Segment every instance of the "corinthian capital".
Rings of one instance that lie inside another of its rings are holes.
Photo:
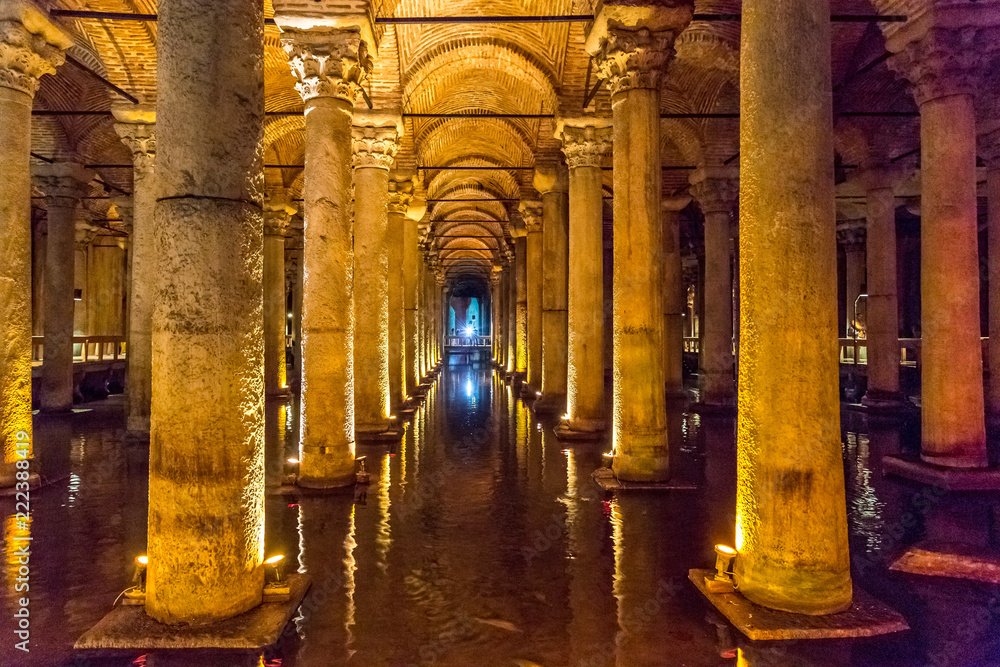
[[[542,202],[535,200],[522,200],[519,205],[519,210],[527,232],[528,233],[542,232],[543,209]]]
[[[705,168],[695,171],[690,178],[691,187],[690,191],[692,196],[697,200],[703,213],[731,212],[739,197],[739,191],[738,168]]]
[[[152,173],[154,165],[156,148],[155,131],[155,108],[151,105],[131,105],[127,106],[116,106],[111,110],[116,120],[115,131],[132,154],[135,171],[144,175]]]
[[[412,174],[395,173],[390,175],[389,186],[388,212],[405,216],[408,212],[413,196],[413,191]]]
[[[45,74],[54,74],[57,67],[64,62],[65,52],[73,43],[72,39],[58,27],[50,22],[46,14],[28,0],[5,0],[0,5],[0,87],[5,87],[33,96],[38,87],[40,77]]]
[[[399,145],[399,139],[403,133],[402,120],[400,114],[379,112],[364,112],[356,115],[352,133],[353,146],[352,165],[356,168],[381,168],[387,170],[392,168]]]
[[[292,216],[297,212],[297,207],[291,202],[287,192],[284,188],[275,188],[267,193],[263,206],[264,222],[264,234],[272,236],[284,236],[288,230]]]
[[[612,148],[612,124],[610,119],[592,118],[562,119],[557,121],[556,138],[562,140],[562,149],[569,169],[580,167],[600,167],[604,157]]]
[[[94,172],[86,169],[80,164],[68,162],[58,162],[36,166],[33,170],[33,176],[34,184],[45,194],[47,206],[74,207],[80,199],[88,193],[89,185],[95,176]]]
[[[281,43],[287,55],[291,71],[297,80],[296,89],[305,101],[318,97],[334,97],[355,104],[373,68],[373,62],[368,53],[368,45],[359,29],[326,27],[308,30],[283,29]]]

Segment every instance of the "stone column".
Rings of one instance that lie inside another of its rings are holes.
[[[664,480],[669,476],[664,374],[662,364],[663,326],[660,207],[662,186],[659,107],[661,83],[673,54],[673,39],[692,20],[692,3],[637,7],[613,2],[604,4],[587,39],[586,48],[595,60],[601,78],[608,80],[612,99],[614,156],[613,337],[613,470],[620,479],[639,482]]]
[[[959,468],[978,468],[987,466],[980,320],[976,180],[976,128],[973,102],[974,80],[982,49],[976,42],[976,26],[982,20],[975,7],[944,9],[923,21],[911,21],[887,40],[891,67],[910,80],[920,112],[921,150],[921,381],[922,461],[939,466]],[[985,45],[993,37],[985,30],[979,36]],[[935,21],[949,27],[935,27]]]
[[[693,195],[698,201],[704,215],[705,274],[704,297],[705,308],[700,356],[700,373],[701,403],[707,406],[732,408],[736,403],[733,346],[733,296],[730,219],[738,194],[738,168],[700,169],[691,178]]]
[[[837,235],[838,243],[844,248],[846,264],[845,277],[846,283],[845,288],[845,327],[842,335],[848,338],[853,338],[856,332],[859,338],[864,338],[864,322],[855,319],[855,306],[858,306],[857,316],[863,318],[863,310],[857,300],[865,288],[865,277],[866,267],[865,244],[866,240],[865,225],[863,220],[838,223],[837,228]]]
[[[263,6],[253,0],[222,0],[208,4],[195,0],[171,0],[158,7],[157,194],[154,217],[153,249],[158,271],[152,322],[153,379],[152,384],[146,613],[163,624],[203,624],[230,618],[260,604],[264,579],[264,470],[262,164],[264,89]]]
[[[446,322],[448,313],[445,307],[450,301],[451,290],[445,286],[445,280],[442,273],[436,272],[435,276],[434,305],[436,316],[434,322],[434,358],[435,366],[439,366],[443,360],[443,339],[446,329]]]
[[[513,228],[515,264],[513,287],[514,302],[513,309],[514,314],[513,331],[514,358],[512,362],[512,370],[518,382],[527,382],[528,356],[528,289],[527,266],[527,231],[522,218],[517,220]]]
[[[567,354],[569,242],[569,219],[568,174],[566,168],[561,165],[537,165],[532,183],[541,196],[543,221],[541,290],[542,306],[542,361],[541,396],[534,406],[538,412],[562,412],[564,408],[567,382]]]
[[[297,209],[289,200],[287,192],[282,190],[271,192],[264,205],[263,280],[264,387],[266,396],[279,397],[289,395],[287,372],[285,334],[287,323],[287,310],[285,290],[285,238],[291,219]]]
[[[605,429],[604,379],[603,244],[602,172],[601,168],[604,157],[611,149],[612,132],[609,119],[582,118],[557,122],[557,137],[561,139],[569,170],[569,255],[567,392],[566,413],[557,430],[557,435],[565,437],[575,432],[592,433]]]
[[[503,358],[501,332],[503,328],[502,323],[506,275],[501,264],[494,264],[490,276],[491,288],[490,293],[492,298],[490,300],[491,307],[489,327],[489,332],[491,336],[491,349],[492,359],[495,367],[503,367]]]
[[[543,235],[542,231],[543,219],[543,208],[540,201],[521,201],[520,212],[526,228],[526,271],[527,293],[527,311],[526,315],[527,347],[526,397],[532,401],[540,391],[542,379],[542,348],[543,306],[542,302],[543,282]]]
[[[899,375],[900,357],[897,291],[895,191],[893,185],[896,176],[884,169],[863,171],[860,175],[867,197],[867,282],[866,330],[868,387],[862,403],[872,409],[897,409],[905,404],[905,398],[900,391]]]
[[[31,277],[32,293],[31,297],[32,317],[32,336],[44,336],[44,306],[45,254],[47,231],[47,222],[46,213],[43,208],[32,209],[32,238]]]
[[[116,120],[115,130],[132,155],[133,165],[132,227],[129,236],[128,307],[126,362],[126,438],[142,441],[149,440],[152,378],[152,318],[155,295],[156,267],[157,261],[153,249],[153,219],[156,202],[155,158],[156,148],[155,128],[156,112],[152,105],[115,106],[112,111]],[[116,207],[122,199],[116,198]]]
[[[73,366],[74,304],[76,224],[80,198],[87,195],[94,173],[75,163],[55,163],[38,166],[35,171],[36,184],[45,193],[48,218],[45,279],[46,287],[44,340],[40,401],[41,410],[47,412],[67,412],[73,407]]]
[[[404,311],[404,249],[407,220],[406,215],[413,192],[412,175],[402,173],[392,174],[389,183],[387,250],[388,287],[388,344],[390,408],[393,414],[405,401],[408,394],[406,393]]]
[[[64,59],[64,51],[74,43],[69,36],[50,22],[44,12],[27,2],[7,2],[0,5],[0,100],[0,173],[4,182],[0,192],[0,244],[4,249],[4,258],[0,266],[0,370],[0,447],[3,453],[3,467],[0,471],[0,486],[14,486],[14,465],[17,460],[32,458],[31,349],[32,320],[31,289],[31,177],[29,155],[31,144],[31,110],[39,78],[45,74],[52,74]]]
[[[302,361],[302,323],[304,264],[303,249],[303,230],[300,224],[290,230],[289,236],[285,242],[286,248],[291,247],[291,255],[293,264],[292,273],[292,338],[295,343],[292,367],[288,385],[297,393],[301,393]]]
[[[683,278],[680,242],[680,212],[691,202],[691,197],[686,195],[663,198],[661,207],[662,223],[662,240],[664,280],[664,326],[663,365],[667,398],[685,398],[683,384],[684,318],[686,306],[686,290]]]
[[[419,274],[420,270],[419,221],[426,214],[426,201],[413,199],[403,222],[403,256],[402,269],[403,291],[404,327],[405,388],[407,399],[414,398],[421,380],[419,322]]]
[[[990,294],[989,299],[989,380],[986,407],[987,415],[993,423],[1000,423],[1000,128],[981,138],[980,145],[980,155],[984,161],[987,173],[988,221],[988,253]]]
[[[793,4],[784,0],[760,0],[743,6],[741,62],[751,65],[741,68],[740,220],[741,318],[742,331],[737,435],[736,578],[740,592],[756,604],[800,614],[829,614],[849,608],[852,598],[838,396],[836,251],[831,86],[829,0]]]
[[[354,268],[353,225],[351,218],[351,131],[353,111],[367,75],[367,48],[358,29],[316,27],[310,31],[283,27],[282,42],[297,82],[296,87],[305,102],[305,149],[302,334],[301,425],[298,485],[314,488],[333,488],[355,483],[354,336],[353,272]],[[283,26],[284,17],[276,6],[276,21]]]

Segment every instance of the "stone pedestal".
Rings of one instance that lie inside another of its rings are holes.
[[[46,292],[43,358],[40,399],[42,412],[67,412],[73,407],[73,359],[75,264],[76,224],[80,198],[89,194],[89,185],[96,174],[75,163],[55,163],[38,166],[35,171],[35,182],[46,195],[46,206],[48,214],[45,280]]]
[[[387,253],[388,285],[388,345],[390,409],[393,415],[403,404],[406,399],[404,308],[404,288],[403,290],[406,215],[412,195],[413,187],[410,174],[396,173],[391,175],[389,183]]]
[[[680,213],[691,202],[691,197],[686,195],[663,198],[661,207],[662,237],[662,262],[664,274],[664,327],[663,364],[665,379],[665,387],[668,398],[684,398],[685,394],[683,386],[684,312],[686,308],[686,291],[683,279],[680,245]]]
[[[129,238],[128,302],[126,372],[126,436],[144,441],[149,439],[152,372],[152,344],[151,339],[153,304],[155,298],[156,258],[153,252],[153,219],[156,201],[155,160],[156,147],[155,128],[155,108],[151,105],[114,106],[115,130],[133,156],[133,194],[131,202],[131,227]]]
[[[524,397],[532,401],[540,394],[542,375],[543,279],[543,208],[541,203],[536,201],[522,201],[520,205],[521,216],[526,228],[526,273],[527,311],[526,315],[527,349],[526,393]]]
[[[537,412],[562,412],[565,403],[567,382],[567,323],[568,312],[569,222],[568,173],[562,165],[542,165],[536,167],[533,182],[534,186],[541,196],[543,213],[541,294],[542,300],[542,361],[541,396],[534,406]]]
[[[63,61],[65,50],[73,44],[71,37],[51,23],[44,12],[28,2],[8,2],[0,6],[0,42],[3,46],[3,57],[0,61],[0,173],[4,182],[0,192],[0,244],[5,250],[4,260],[0,266],[0,338],[3,342],[0,348],[0,448],[3,454],[3,467],[0,471],[0,486],[14,486],[14,462],[32,458],[31,350],[32,320],[31,284],[31,178],[29,155],[31,144],[31,110],[39,78],[45,74],[52,74]]]
[[[757,605],[798,614],[825,615],[849,609],[852,597],[838,396],[836,251],[830,49],[830,1],[791,4],[778,0],[763,0],[744,5],[742,27],[740,192],[741,350],[737,435],[738,467],[735,543],[735,577],[741,594]]]
[[[604,375],[603,247],[602,164],[604,157],[611,149],[612,130],[608,119],[582,118],[562,121],[557,134],[561,138],[569,169],[569,263],[567,383],[566,414],[556,431],[558,437],[572,437],[575,433],[592,434],[606,429],[605,416]]]
[[[414,397],[421,380],[421,372],[419,352],[419,326],[418,303],[420,255],[418,222],[426,214],[426,201],[422,200],[412,200],[403,222],[403,255],[402,270],[403,292],[404,328],[405,389],[407,399]]]
[[[887,48],[894,54],[888,64],[913,83],[913,91],[920,110],[921,152],[921,379],[922,461],[937,466],[978,469],[987,465],[979,307],[979,276],[976,184],[976,130],[973,94],[981,50],[975,43],[976,26],[980,22],[975,9],[955,8],[956,12],[946,8],[910,22],[887,39]]]
[[[285,333],[288,319],[285,292],[285,237],[291,220],[297,209],[288,199],[287,192],[277,191],[271,193],[264,205],[264,271],[263,275],[264,341],[264,367],[265,395],[277,397],[289,395],[286,359]]]
[[[739,184],[737,168],[715,168],[700,170],[691,176],[692,193],[699,203],[705,218],[705,258],[704,311],[700,356],[700,377],[701,403],[706,406],[732,409],[736,404],[733,345],[733,294],[730,219],[736,202]]]
[[[201,625],[233,617],[259,605],[262,601],[264,532],[263,241],[261,142],[263,138],[263,6],[252,0],[221,0],[207,5],[196,0],[173,0],[160,6],[158,29],[157,171],[158,187],[153,240],[158,269],[152,324],[153,359],[149,485],[148,556],[146,613],[159,623]]]
[[[354,335],[354,261],[353,226],[351,218],[351,129],[354,106],[367,75],[367,51],[358,29],[325,29],[318,27],[311,30],[283,29],[283,44],[306,109],[304,207],[304,264],[302,322],[301,432],[298,485],[311,488],[334,488],[355,483]],[[280,12],[275,19],[282,25]]]
[[[689,3],[639,7],[611,2],[603,5],[587,38],[586,49],[594,58],[600,77],[609,82],[613,113],[614,210],[613,313],[613,470],[622,481],[657,482],[669,477],[663,364],[663,281],[660,212],[662,189],[659,106],[661,82],[673,53],[673,39],[690,22],[693,8]]]

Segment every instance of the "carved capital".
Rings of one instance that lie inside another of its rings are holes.
[[[77,221],[75,225],[75,241],[76,245],[82,248],[90,244],[102,228],[84,220],[82,221]]]
[[[519,205],[519,210],[527,233],[536,233],[542,231],[543,211],[542,202],[535,200],[522,200]]]
[[[413,196],[414,189],[411,173],[395,172],[390,175],[388,187],[389,191],[388,212],[392,214],[403,215],[404,217],[408,213]]]
[[[354,125],[352,129],[352,143],[353,147],[352,166],[356,168],[379,168],[387,170],[392,168],[399,145],[399,138],[401,134],[395,125],[389,126],[365,124],[366,125]]]
[[[608,81],[610,90],[612,96],[630,89],[652,89],[659,90],[668,64],[674,55],[673,43],[676,35],[674,31],[652,31],[646,28],[635,29],[619,28],[608,28],[605,38],[601,39],[599,51],[594,55],[599,76]]]
[[[143,175],[147,175],[153,172],[156,148],[155,129],[155,107],[140,104],[139,106],[126,108],[120,107],[113,108],[112,112],[116,120],[115,131],[132,154],[135,171]]]
[[[40,77],[45,74],[54,74],[56,70],[65,60],[65,52],[73,43],[71,38],[59,28],[49,21],[48,17],[32,3],[25,0],[5,0],[0,9],[0,86],[12,89],[33,96],[37,90]]]
[[[567,166],[571,169],[579,167],[601,167],[604,156],[612,150],[612,129],[608,120],[603,120],[598,124],[578,126],[560,123],[561,127],[557,130],[556,137],[562,140],[562,150],[566,158]]]
[[[538,192],[543,195],[553,192],[568,192],[568,176],[566,168],[559,164],[551,163],[547,164],[538,164],[534,170],[533,179],[533,185]]]
[[[919,106],[929,100],[957,94],[972,94],[977,91],[978,83],[989,67],[991,51],[994,55],[998,49],[997,42],[1000,38],[1000,28],[967,25],[960,27],[930,27],[920,38],[909,42],[889,59],[888,65],[912,84],[914,97]]]
[[[58,162],[50,164],[39,165],[33,169],[33,177],[34,185],[44,193],[47,207],[74,207],[82,197],[87,195],[90,189],[90,184],[95,176],[94,172],[86,169],[80,164],[68,162]]]
[[[708,177],[692,184],[690,191],[692,195],[699,203],[701,209],[704,214],[725,212],[730,213],[738,200],[739,194],[739,183],[737,179]]]
[[[264,229],[264,234],[271,236],[284,236],[288,231],[292,217],[297,211],[297,207],[290,201],[287,191],[282,188],[268,192],[263,205]]]
[[[866,226],[864,220],[855,220],[838,223],[837,228],[837,237],[838,243],[844,247],[847,251],[863,250],[866,242]]]
[[[286,53],[291,70],[297,81],[295,87],[304,101],[319,97],[331,97],[344,100],[354,105],[359,98],[373,68],[373,62],[368,53],[368,45],[362,38],[360,30],[354,29],[322,28],[309,30],[285,29],[282,33],[281,43]]]
[[[131,235],[133,227],[134,215],[134,198],[130,195],[115,195],[110,198],[121,221],[125,232]]]

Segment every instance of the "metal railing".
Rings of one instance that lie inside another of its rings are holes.
[[[452,336],[450,335],[445,337],[445,346],[451,348],[457,347],[474,348],[487,348],[491,347],[491,341],[492,337],[489,335]]]
[[[123,359],[126,355],[125,336],[73,336],[73,362],[78,363]],[[44,362],[44,336],[32,336],[32,362]]]

